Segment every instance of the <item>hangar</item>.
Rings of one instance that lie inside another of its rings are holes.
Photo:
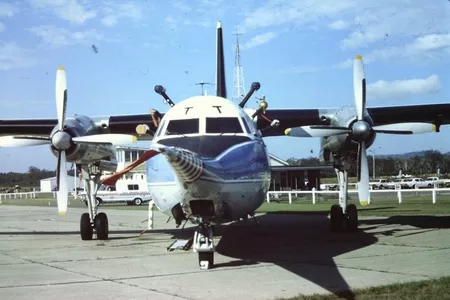
[[[306,190],[311,190],[314,188],[320,191],[320,186],[321,170],[333,170],[333,166],[329,165],[299,166],[292,166],[285,161],[271,154],[270,155],[272,170],[272,178],[269,190],[272,191]]]
[[[55,190],[57,185],[56,181],[56,177],[52,177],[48,178],[42,179],[40,181],[40,191],[43,192],[51,192]],[[73,191],[75,189],[75,185],[77,185],[77,187],[81,187],[79,178],[77,178],[77,182],[75,184],[75,177],[70,175],[68,175],[68,180],[67,182],[69,191]]]

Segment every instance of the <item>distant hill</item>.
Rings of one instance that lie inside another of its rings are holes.
[[[421,157],[422,157],[428,154],[427,153],[434,151],[438,151],[439,152],[438,150],[433,150],[429,149],[431,150],[416,151],[403,153],[397,154],[380,155],[376,155],[376,158],[390,158],[388,157],[395,158],[411,158],[416,156]],[[444,155],[450,155],[450,152],[446,152],[448,153],[441,153]]]

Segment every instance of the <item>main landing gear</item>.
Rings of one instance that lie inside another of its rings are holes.
[[[92,240],[94,229],[99,240],[108,240],[109,228],[107,215],[102,212],[97,214],[98,204],[96,200],[96,195],[97,191],[100,186],[100,180],[101,172],[96,166],[88,165],[81,165],[81,171],[85,186],[87,198],[88,213],[83,213],[80,220],[80,234],[82,240]]]
[[[198,252],[198,257],[200,269],[204,270],[213,268],[214,262],[214,252],[215,250],[213,238],[213,227],[208,223],[200,223],[194,235],[193,246],[193,252]]]
[[[330,232],[339,232],[345,229],[350,232],[356,232],[358,228],[358,216],[357,207],[353,204],[348,204],[348,170],[350,166],[348,162],[342,159],[342,163],[338,164],[335,163],[335,170],[337,174],[338,178],[339,186],[339,204],[332,205],[330,212]]]

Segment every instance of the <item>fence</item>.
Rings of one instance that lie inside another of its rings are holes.
[[[314,188],[311,190],[306,191],[302,190],[280,191],[268,191],[266,200],[269,204],[272,201],[278,201],[283,199],[286,194],[289,204],[293,204],[293,197],[297,198],[296,200],[300,202],[305,200],[311,201],[313,205],[322,200],[333,199],[338,199],[339,195],[339,191],[332,191],[324,190],[318,191]],[[378,190],[371,190],[370,195],[369,204],[371,199],[374,200],[377,198],[384,198],[381,196],[390,196],[389,199],[396,198],[400,204],[404,197],[413,196],[429,196],[433,204],[437,203],[438,195],[448,195],[450,199],[450,188],[437,188],[412,189]],[[355,194],[357,198],[358,191],[355,189],[348,189],[348,195]],[[311,195],[311,200],[307,199],[308,195]]]
[[[34,192],[26,192],[12,193],[8,193],[0,194],[0,200],[5,199],[21,199],[26,198],[24,199],[31,198],[29,199],[42,198],[47,198],[51,197],[56,198],[56,192],[38,192],[32,191]]]

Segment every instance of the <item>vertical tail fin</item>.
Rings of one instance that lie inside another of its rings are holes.
[[[224,51],[223,47],[223,43],[222,26],[220,20],[217,24],[217,49],[216,82],[216,96],[227,98],[226,85],[225,74]]]

